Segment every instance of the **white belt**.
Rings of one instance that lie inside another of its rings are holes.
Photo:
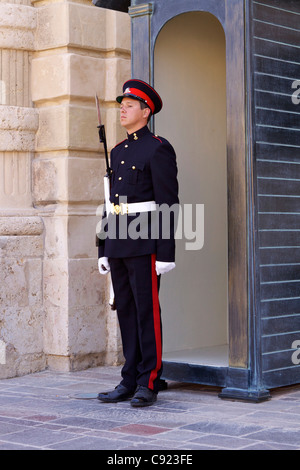
[[[155,211],[156,209],[156,205],[155,201],[145,201],[147,202],[131,203],[121,203],[120,205],[110,204],[110,212],[117,215],[122,214],[120,215],[129,214],[134,214],[144,212],[148,212]]]

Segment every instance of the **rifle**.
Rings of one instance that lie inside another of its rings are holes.
[[[106,211],[107,217],[110,212],[110,182],[112,170],[110,167],[109,163],[107,147],[107,142],[106,137],[105,128],[104,124],[101,123],[101,117],[99,101],[97,94],[95,96],[96,101],[96,105],[98,117],[98,124],[97,129],[98,127],[99,137],[100,143],[103,143],[104,147],[105,154],[106,168],[106,174],[104,177],[104,193],[105,199]]]
[[[105,130],[105,126],[101,122],[101,117],[99,101],[97,94],[95,96],[96,104],[98,119],[98,127],[97,125],[98,130],[100,143],[103,143],[104,147],[106,166],[106,174],[104,177],[104,195],[105,197],[106,213],[108,217],[110,202],[110,181],[112,170],[109,164],[106,135]],[[116,310],[115,304],[113,287],[111,281],[110,286],[110,298],[109,303],[112,310]],[[98,235],[96,235],[96,246],[99,246],[101,242],[100,241]]]

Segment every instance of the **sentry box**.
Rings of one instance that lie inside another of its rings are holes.
[[[152,124],[154,130],[171,141],[177,152],[179,172],[180,198],[183,213],[193,207],[183,224],[177,240],[177,268],[162,279],[161,298],[164,332],[164,379],[222,387],[220,397],[260,401],[268,399],[272,388],[300,383],[300,271],[300,2],[296,0],[152,0],[112,1],[98,0],[96,5],[128,12],[132,20],[132,76],[150,82],[163,97],[164,108]],[[204,207],[204,217],[197,216],[199,206]]]

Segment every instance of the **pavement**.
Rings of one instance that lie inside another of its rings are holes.
[[[129,452],[146,450],[163,454],[167,451],[186,453],[199,450],[300,450],[300,385],[273,390],[271,400],[259,404],[236,401],[222,400],[218,397],[219,388],[184,383],[168,382],[168,389],[159,394],[157,403],[153,406],[141,409],[132,408],[129,401],[116,404],[104,404],[94,398],[98,392],[112,389],[120,382],[120,367],[98,367],[79,372],[61,373],[46,371],[16,378],[0,380],[0,450],[99,450],[116,451],[110,454],[116,459],[119,451]]]

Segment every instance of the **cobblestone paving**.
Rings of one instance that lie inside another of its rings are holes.
[[[128,401],[116,404],[104,404],[95,399],[77,399],[84,394],[95,394],[112,389],[120,381],[120,368],[104,367],[69,373],[58,373],[47,371],[17,378],[0,380],[0,450],[153,450],[292,450],[300,450],[300,385],[272,390],[272,400],[258,404],[218,399],[219,388],[170,382],[167,390],[160,393],[156,405],[142,409],[133,409]]]

